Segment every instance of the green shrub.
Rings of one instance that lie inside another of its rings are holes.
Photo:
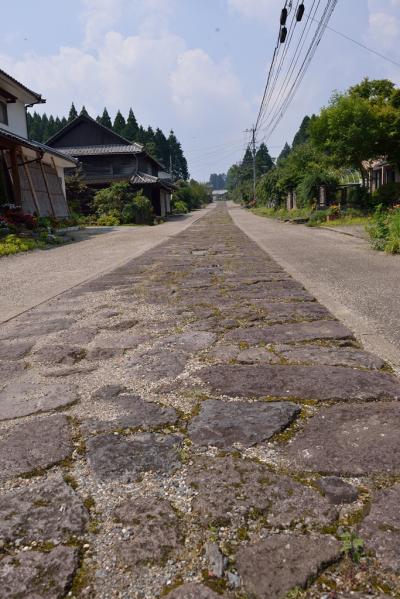
[[[400,183],[388,183],[383,185],[377,190],[372,194],[372,202],[374,206],[381,205],[388,208],[393,206],[400,202]]]
[[[133,204],[135,211],[135,224],[152,224],[154,220],[152,204],[150,200],[140,192],[135,195],[133,202]]]
[[[5,256],[27,251],[38,248],[42,248],[45,247],[45,243],[42,241],[29,238],[21,238],[14,234],[10,234],[0,241],[0,256]]]
[[[349,189],[346,203],[349,209],[354,208],[362,210],[368,209],[371,205],[371,196],[366,188],[360,186],[353,188]]]
[[[104,214],[100,215],[97,220],[97,225],[102,226],[116,226],[120,225],[120,220],[117,214],[114,212],[115,213]]]
[[[184,214],[188,213],[188,209],[186,203],[183,201],[179,200],[174,203],[174,213],[180,214]]]
[[[327,221],[327,217],[330,214],[329,209],[325,209],[327,210],[318,210],[313,212],[310,216],[307,226],[313,227],[314,226],[318,226],[322,223]]]
[[[388,233],[387,242],[385,246],[385,251],[392,254],[396,254],[400,253],[400,208],[391,213],[388,219]]]
[[[107,215],[112,214],[116,211],[120,218],[120,216],[122,211],[125,206],[133,201],[134,195],[131,185],[125,181],[120,183],[115,183],[108,187],[100,190],[95,195],[93,201],[93,208],[98,215]]]

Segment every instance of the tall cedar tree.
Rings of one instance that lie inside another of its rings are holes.
[[[130,108],[125,128],[123,134],[124,137],[130,141],[137,141],[138,129],[139,129],[137,121],[133,112],[132,108]]]
[[[107,110],[105,107],[101,116],[97,118],[97,121],[104,126],[110,129],[112,129],[112,124],[111,119]]]
[[[120,135],[123,135],[126,127],[126,123],[125,119],[121,113],[120,110],[118,110],[115,117],[113,127],[114,132]]]
[[[70,122],[75,119],[78,115],[78,113],[75,107],[74,103],[72,103],[71,106],[68,117],[68,122]]]
[[[291,151],[291,149],[288,143],[286,142],[280,154],[277,159],[277,166],[279,166],[282,162],[284,159],[288,157]]]
[[[268,151],[267,146],[262,142],[256,154],[255,160],[256,172],[256,176],[258,180],[262,176],[270,171],[273,167],[274,163]]]
[[[80,116],[89,116],[89,115],[86,109],[85,105],[83,105],[81,110],[80,112]]]
[[[185,181],[189,179],[189,175],[187,163],[182,150],[181,145],[178,141],[173,131],[171,130],[168,140],[171,159],[171,165],[172,175],[174,179],[181,179]]]
[[[308,142],[310,137],[309,126],[310,128],[311,118],[306,115],[303,120],[301,124],[299,129],[294,137],[292,144],[292,149],[299,145],[301,145]]]

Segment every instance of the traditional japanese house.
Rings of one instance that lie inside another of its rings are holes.
[[[64,218],[69,214],[65,191],[64,169],[77,166],[75,159],[43,144],[28,139],[26,108],[45,102],[41,95],[34,92],[0,69],[0,203],[19,207],[25,212],[42,216],[52,216],[58,218]]]
[[[115,182],[128,181],[135,191],[143,190],[144,194],[151,200],[155,214],[162,217],[170,212],[170,201],[173,185],[169,177],[165,174],[163,165],[147,153],[141,145],[126,139],[86,115],[80,115],[47,141],[47,144],[65,154],[79,160],[83,181],[89,186],[96,189],[104,188]]]

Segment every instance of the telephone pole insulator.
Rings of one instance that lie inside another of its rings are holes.
[[[283,8],[281,12],[280,22],[281,26],[284,26],[286,23],[287,18],[288,14],[288,12],[287,8]]]
[[[285,26],[281,28],[280,37],[280,43],[282,44],[286,41],[287,33],[287,29]]]
[[[305,8],[304,3],[301,3],[298,7],[296,17],[297,22],[299,22],[302,20],[305,10]]]

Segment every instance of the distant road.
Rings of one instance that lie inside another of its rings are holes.
[[[281,223],[267,218],[257,216],[229,202],[230,213],[235,223],[273,257],[293,276],[297,279],[336,315],[350,327],[366,348],[379,354],[400,369],[400,256],[393,256],[372,250],[367,241],[328,230],[311,228],[305,226]]]
[[[32,307],[37,305],[82,282],[99,275],[104,272],[113,269],[143,253],[186,228],[212,208],[211,207],[183,216],[173,218],[162,225],[137,227],[93,227],[72,234],[79,242],[44,250],[38,250],[0,258],[0,323],[5,321]]]

